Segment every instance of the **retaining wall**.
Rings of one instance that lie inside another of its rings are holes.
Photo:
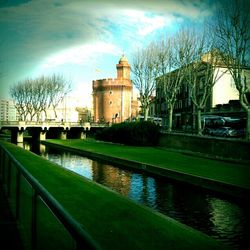
[[[174,149],[187,151],[195,153],[199,153],[209,155],[213,157],[224,158],[233,160],[250,161],[250,141],[245,140],[241,139],[236,139],[222,138],[203,136],[172,133],[162,133],[160,139],[160,143],[159,141],[160,146],[166,147]]]

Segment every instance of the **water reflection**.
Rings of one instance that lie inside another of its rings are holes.
[[[250,229],[249,208],[246,204],[238,204],[219,198],[214,195],[196,187],[184,185],[169,180],[165,178],[150,176],[144,173],[128,170],[118,166],[113,166],[103,162],[97,162],[84,157],[52,149],[41,147],[34,148],[40,151],[41,155],[49,160],[54,162],[83,176],[108,187],[128,197],[138,203],[143,204],[152,208],[183,223],[199,230],[237,249],[245,249],[244,245],[249,245],[249,241],[247,233]]]
[[[75,172],[92,180],[93,180],[93,173],[92,164],[92,160],[91,160],[87,158],[80,157],[76,155],[72,155],[69,153],[65,153],[57,154],[49,153],[45,151],[44,152],[40,154],[45,158],[63,167]]]
[[[156,191],[156,186],[155,179],[152,178],[141,174],[137,174],[135,173],[131,176],[131,180],[130,191],[128,197],[137,202],[141,204],[147,204],[149,207],[157,209],[156,198],[157,198]]]
[[[213,231],[215,232],[214,237],[219,239],[225,242],[231,242],[232,247],[234,242],[238,239],[244,240],[244,235],[241,234],[244,232],[244,224],[246,223],[245,219],[250,217],[246,217],[243,211],[235,204],[231,204],[227,201],[218,199],[213,197],[208,199],[208,204],[210,209],[209,211],[211,216],[210,219],[213,225]],[[245,248],[247,243],[245,242]],[[248,246],[250,246],[249,243],[248,241]],[[244,249],[249,249],[248,247]]]

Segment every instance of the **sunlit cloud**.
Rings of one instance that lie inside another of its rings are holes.
[[[98,43],[88,44],[71,48],[63,51],[51,56],[47,59],[45,61],[42,65],[41,67],[44,68],[50,68],[55,67],[66,64],[90,64],[92,60],[97,60],[97,58],[101,55],[99,54],[113,55],[117,55],[117,56],[123,52],[117,47],[115,45],[102,42],[96,42]]]
[[[159,29],[161,29],[168,26],[174,25],[175,22],[180,22],[182,19],[169,14],[170,15],[161,15],[153,14],[149,12],[134,10],[128,10],[124,11],[124,18],[122,19],[124,23],[126,23],[131,26],[133,25],[136,29],[138,35],[145,36]],[[127,22],[125,21],[128,20]]]
[[[58,1],[44,0],[20,0],[0,5],[0,29],[1,69],[4,77],[0,78],[0,96],[3,92],[3,84],[9,85],[23,78],[32,77],[39,73],[53,73],[52,71],[64,74],[70,72],[76,83],[80,81],[90,82],[91,72],[86,72],[94,67],[102,67],[101,62],[107,67],[112,67],[123,53],[132,55],[134,51],[148,44],[164,32],[170,33],[176,31],[181,24],[188,20],[198,22],[211,14],[213,4],[208,0],[195,0],[191,1],[175,0],[156,0],[152,1],[138,0],[119,1],[115,0],[62,0]],[[92,66],[86,67],[87,63]]]

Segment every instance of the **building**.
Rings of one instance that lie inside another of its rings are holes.
[[[200,68],[204,69],[200,71],[199,80],[199,85],[196,90],[197,94],[201,96],[203,95],[203,79],[209,71],[206,69],[212,68],[211,72],[213,80],[216,77],[217,80],[215,84],[212,89],[210,97],[207,100],[205,108],[202,110],[203,114],[223,115],[226,116],[242,117],[245,115],[245,111],[241,107],[239,104],[239,93],[235,86],[234,81],[230,73],[224,65],[218,60],[216,65],[210,68],[209,65],[212,61],[209,53],[203,55],[199,64],[204,65]],[[189,126],[195,128],[196,120],[196,108],[192,101],[191,96],[191,91],[190,87],[184,80],[178,90],[176,97],[176,100],[173,113],[173,128],[180,129]],[[167,126],[168,122],[167,107],[160,84],[157,84],[156,91],[155,110],[156,114],[155,115],[163,118],[163,126]],[[245,75],[249,78],[250,69],[246,67],[243,71]]]
[[[133,102],[133,87],[132,82],[130,78],[130,66],[126,57],[123,55],[116,66],[117,72],[117,79],[111,79],[113,78],[94,80],[93,83],[93,108],[94,122],[120,123],[126,120],[130,119],[132,114],[136,114],[135,108],[135,102]]]
[[[81,99],[78,98],[74,96],[67,95],[62,98],[62,99],[55,108],[55,110],[51,105],[46,111],[46,118],[44,113],[42,113],[41,120],[43,121],[48,120],[46,121],[65,122],[79,122],[81,118],[80,116],[79,118],[79,107],[81,103]]]
[[[92,122],[92,114],[91,110],[87,107],[76,107],[76,111],[78,112],[78,121],[81,122]]]
[[[14,121],[18,120],[17,113],[13,100],[9,100],[1,99],[0,102],[0,121]]]

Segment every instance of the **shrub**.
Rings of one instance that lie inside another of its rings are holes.
[[[104,129],[96,134],[96,139],[99,140],[107,141],[111,142],[124,144],[128,145],[143,146],[150,146],[157,145],[158,143],[160,131],[159,130],[159,126],[152,122],[148,121],[142,121],[144,122],[124,123],[114,124],[110,127]]]

